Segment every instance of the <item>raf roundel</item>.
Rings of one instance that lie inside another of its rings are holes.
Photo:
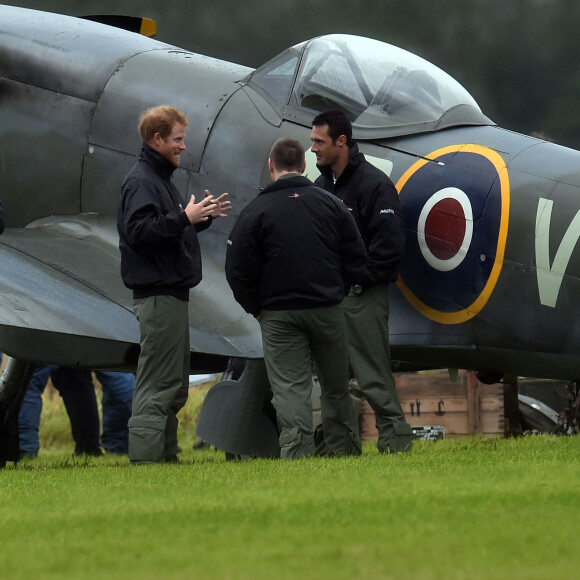
[[[484,307],[494,289],[502,267],[507,234],[510,201],[508,172],[502,157],[493,150],[476,145],[455,145],[433,152],[410,167],[397,184],[404,215],[406,234],[406,252],[400,267],[399,287],[409,302],[424,315],[435,321],[446,324],[457,324],[471,319]]]
[[[441,271],[452,271],[463,261],[469,249],[473,233],[473,221],[471,204],[467,195],[459,189],[452,187],[448,187],[433,194],[425,204],[420,214],[417,229],[417,239],[424,259],[434,268]]]

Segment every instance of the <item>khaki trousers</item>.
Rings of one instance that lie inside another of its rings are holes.
[[[348,345],[350,364],[360,389],[374,411],[379,438],[377,444],[378,449],[383,452],[410,451],[412,446],[412,428],[406,421],[399,399],[391,369],[388,318],[389,320],[388,283],[373,285],[360,295],[355,295],[351,292],[343,301],[347,327]]]
[[[315,453],[311,397],[312,385],[312,361],[314,361],[321,385],[321,404],[322,424],[327,452],[333,455],[361,454],[361,445],[348,386],[348,364],[344,314],[340,305],[330,307],[298,310],[262,311],[260,319],[266,368],[273,393],[273,404],[276,410],[280,435],[281,458],[304,457]]]
[[[188,302],[169,296],[155,296],[134,301],[134,310],[139,322],[141,335],[140,344],[141,349],[138,362],[131,417],[129,421],[129,458],[132,463],[146,463],[175,460],[178,448],[177,437],[178,420],[176,416],[187,400],[189,379],[189,339]]]

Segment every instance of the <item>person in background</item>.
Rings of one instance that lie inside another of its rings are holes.
[[[135,375],[129,372],[107,371],[94,371],[96,377],[102,388],[102,422],[101,443],[106,452],[110,454],[124,455],[128,454],[129,436],[128,423],[132,413],[132,403],[135,385]]]
[[[134,375],[130,373],[120,372],[96,371],[95,374],[102,387],[102,405],[103,427],[102,436],[99,438],[100,426],[97,402],[91,371],[79,369],[73,369],[51,365],[38,365],[34,371],[23,400],[19,415],[20,457],[36,458],[39,451],[39,430],[42,408],[42,395],[50,378],[63,400],[71,425],[71,430],[75,446],[74,455],[102,456],[101,443],[107,453],[116,454],[126,454],[128,450],[128,423],[131,413],[131,405],[135,380]]]
[[[235,298],[246,311],[258,319],[261,329],[265,363],[272,390],[280,434],[281,458],[292,459],[316,454],[311,398],[312,384],[311,360],[314,360],[321,386],[322,398],[322,422],[327,454],[338,455],[361,454],[361,445],[348,388],[348,364],[345,322],[341,304],[347,287],[357,279],[358,269],[365,263],[366,253],[355,223],[343,204],[302,176],[305,166],[305,150],[297,140],[286,138],[274,142],[268,161],[272,182],[243,210],[229,237],[226,258],[226,276]]]
[[[367,161],[352,138],[352,125],[341,111],[326,111],[314,118],[311,134],[311,150],[316,156],[320,176],[315,183],[340,199],[351,212],[359,229],[368,254],[366,264],[344,302],[344,309],[347,321],[350,364],[360,389],[374,411],[379,435],[377,445],[380,452],[399,452],[410,451],[412,447],[412,429],[406,420],[398,396],[391,367],[388,321],[389,317],[388,286],[398,277],[398,266],[403,254],[405,237],[401,206],[396,188],[388,176]]]
[[[231,206],[225,193],[215,200],[206,189],[204,199],[196,203],[195,195],[185,202],[172,181],[172,175],[181,163],[180,155],[185,149],[185,137],[188,121],[186,116],[174,107],[158,106],[143,112],[139,120],[139,132],[143,142],[138,161],[122,183],[117,225],[121,258],[121,274],[125,285],[133,291],[133,305],[140,329],[140,349],[132,415],[129,421],[129,460],[133,465],[178,461],[177,414],[186,402],[188,394],[190,350],[189,335],[189,291],[202,280],[201,253],[197,233],[209,227],[214,219],[224,217]]]

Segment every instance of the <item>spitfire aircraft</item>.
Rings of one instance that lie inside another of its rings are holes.
[[[580,152],[495,126],[461,84],[430,63],[399,48],[367,38],[338,34],[319,37],[293,46],[256,70],[189,52],[141,34],[150,23],[141,19],[135,31],[125,24],[136,19],[78,18],[0,5],[0,195],[5,209],[7,229],[0,239],[0,350],[11,357],[0,382],[0,462],[18,461],[17,414],[34,363],[105,369],[135,369],[139,348],[139,328],[132,311],[131,295],[120,279],[116,216],[121,180],[135,162],[140,145],[137,129],[138,113],[154,105],[171,104],[188,114],[187,148],[174,178],[183,196],[228,192],[234,209],[201,235],[204,281],[190,293],[191,370],[199,373],[223,371],[230,356],[249,360],[241,380],[220,382],[209,391],[199,420],[198,435],[231,454],[275,454],[278,435],[268,407],[268,386],[263,364],[259,326],[234,300],[223,274],[227,236],[242,209],[270,179],[266,162],[271,144],[281,136],[296,137],[308,148],[312,120],[320,110],[341,109],[350,117],[361,152],[391,176],[399,191],[406,223],[406,250],[398,283],[391,288],[390,333],[393,359],[398,369],[443,368],[476,370],[482,379],[497,380],[504,374],[580,380],[580,252],[575,251],[580,233]],[[315,159],[310,155],[306,174],[316,178]]]

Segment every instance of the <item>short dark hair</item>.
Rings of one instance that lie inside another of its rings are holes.
[[[341,135],[345,136],[347,140],[347,146],[351,148],[352,142],[352,126],[350,121],[342,111],[337,110],[323,111],[315,117],[312,123],[313,126],[321,126],[328,125],[328,133],[334,144]]]
[[[301,173],[304,167],[305,155],[305,150],[301,143],[297,140],[292,138],[280,138],[272,146],[269,156],[274,166],[277,171],[295,171]]]
[[[141,113],[139,120],[139,132],[143,142],[148,143],[151,141],[156,133],[160,133],[161,137],[165,140],[171,133],[174,126],[178,123],[186,127],[188,123],[187,116],[174,107],[162,105],[147,110]]]

